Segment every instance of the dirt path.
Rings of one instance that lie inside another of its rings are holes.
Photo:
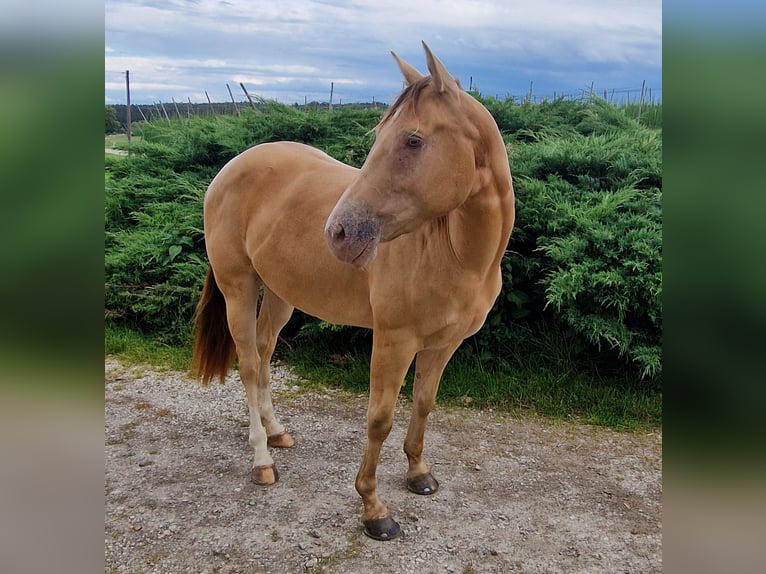
[[[321,392],[299,390],[290,374],[280,367],[275,377],[275,403],[278,415],[298,441],[295,448],[275,453],[281,481],[265,489],[249,482],[248,424],[244,392],[235,373],[222,385],[200,386],[181,373],[128,368],[109,358],[106,363],[105,572],[283,573],[318,572],[356,573],[589,572],[661,573],[661,435],[629,435],[581,425],[522,420],[493,412],[439,408],[431,415],[425,451],[442,488],[433,496],[423,497],[408,493],[403,482],[407,459],[401,449],[410,408],[404,400],[397,408],[393,431],[383,449],[378,477],[380,493],[404,531],[401,537],[385,544],[365,538],[360,525],[361,501],[352,486],[364,444],[366,398],[332,390]]]

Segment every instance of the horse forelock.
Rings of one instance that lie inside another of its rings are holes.
[[[428,75],[423,77],[414,83],[409,85],[398,95],[396,99],[375,127],[370,130],[370,133],[377,133],[382,126],[390,120],[394,118],[401,109],[407,104],[411,104],[414,112],[419,98],[424,89],[428,86],[432,84],[432,76]],[[462,88],[459,78],[453,77],[453,79],[461,92]]]
[[[384,124],[395,116],[399,110],[409,103],[415,108],[420,95],[425,88],[432,83],[431,76],[425,76],[416,82],[406,87],[399,95],[393,104],[389,108],[386,113],[377,125],[373,129],[376,133]]]

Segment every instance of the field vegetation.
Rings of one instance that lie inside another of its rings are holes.
[[[444,376],[439,400],[522,413],[575,419],[622,428],[642,428],[660,425],[662,390],[662,149],[661,104],[643,106],[639,120],[637,109],[616,107],[597,99],[580,101],[562,99],[541,103],[503,101],[473,93],[493,114],[506,142],[517,199],[517,222],[503,262],[504,288],[483,329],[462,346]],[[202,200],[207,184],[227,161],[246,148],[267,141],[290,140],[310,144],[351,165],[361,166],[373,143],[371,131],[383,111],[346,106],[334,111],[302,110],[267,102],[258,112],[243,109],[242,116],[196,117],[136,124],[128,156],[105,156],[105,279],[107,352],[173,366],[188,365],[192,316],[207,268],[202,227]],[[297,312],[283,333],[279,354],[311,382],[366,389],[370,334],[364,330],[328,325]],[[112,146],[127,148],[127,142],[113,139]]]

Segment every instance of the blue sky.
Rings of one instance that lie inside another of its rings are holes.
[[[483,95],[524,97],[532,85],[533,95],[551,97],[555,93],[578,94],[592,87],[598,93],[640,88],[644,80],[656,100],[662,96],[662,2],[658,0],[372,0],[106,0],[105,5],[105,103],[125,103],[125,70],[130,70],[132,103],[206,101],[205,90],[213,101],[229,101],[227,83],[239,101],[244,98],[238,84],[242,82],[252,94],[286,103],[329,100],[330,82],[334,82],[334,102],[392,101],[402,87],[401,76],[389,52],[393,51],[420,70],[426,72],[420,40],[424,40],[467,89],[471,81]]]

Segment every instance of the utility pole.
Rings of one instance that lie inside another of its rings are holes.
[[[130,145],[131,139],[131,130],[132,132],[131,123],[131,108],[130,93],[129,74],[129,70],[126,70],[125,74],[126,78],[127,105],[126,111],[127,113],[127,134],[128,142]]]

